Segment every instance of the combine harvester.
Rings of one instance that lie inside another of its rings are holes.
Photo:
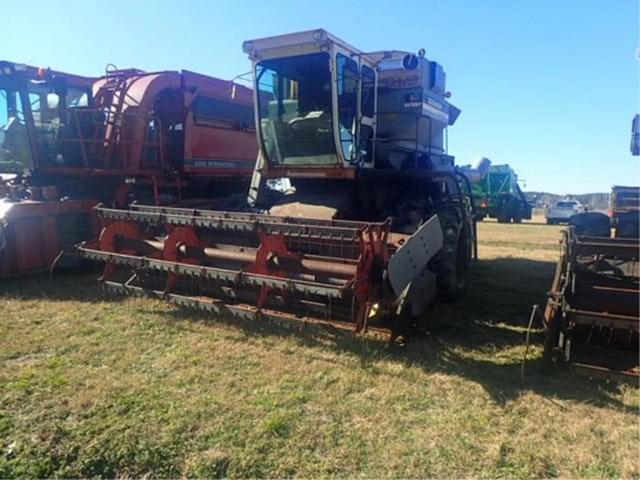
[[[530,220],[532,216],[532,208],[519,186],[516,173],[508,164],[503,165],[491,165],[485,175],[476,182],[472,182],[473,194],[477,206],[479,219],[487,217],[496,219],[500,223],[521,223],[523,219]]]
[[[96,232],[92,209],[98,203],[123,207],[134,201],[158,204],[198,204],[214,205],[246,190],[252,174],[257,150],[250,89],[225,81],[187,71],[146,73],[138,70],[108,70],[103,78],[93,79],[0,61],[0,173],[12,175],[0,184],[2,224],[0,231],[0,277],[48,270],[63,251],[73,251],[73,246]]]
[[[100,238],[83,244],[78,248],[85,256],[106,263],[102,281],[110,289],[129,294],[146,294],[218,313],[226,312],[244,317],[294,320],[354,331],[384,331],[391,341],[406,336],[407,330],[437,295],[451,301],[465,292],[467,270],[474,254],[476,233],[469,184],[446,151],[446,128],[454,123],[460,111],[449,103],[443,68],[423,55],[394,51],[363,53],[322,29],[244,42],[244,50],[253,62],[255,115],[260,150],[249,194],[253,214],[134,205],[130,210],[102,208],[96,209],[105,226]]]
[[[544,357],[558,363],[568,363],[587,374],[612,376],[637,383],[640,376],[639,340],[640,328],[640,257],[638,187],[612,187],[610,217],[600,213],[581,213],[570,218],[568,230],[562,231],[561,255],[557,265],[544,317],[547,334]],[[632,140],[631,153],[640,154],[637,143]],[[633,124],[638,141],[637,131],[640,127]]]

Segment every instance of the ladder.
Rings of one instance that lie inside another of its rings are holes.
[[[104,155],[95,155],[101,159],[102,167],[107,169],[127,167],[128,161],[126,157],[127,148],[122,149],[123,157],[116,162],[115,154],[116,146],[123,137],[123,118],[122,114],[127,96],[127,79],[144,72],[136,69],[126,69],[120,70],[109,64],[106,69],[105,82],[95,95],[95,107],[104,114],[102,142],[94,142]]]

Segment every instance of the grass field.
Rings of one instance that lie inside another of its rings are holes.
[[[154,476],[309,477],[615,477],[640,477],[640,394],[637,388],[583,378],[566,371],[542,369],[541,354],[542,331],[535,330],[524,383],[519,380],[524,334],[532,303],[544,304],[558,252],[559,228],[536,224],[508,225],[486,222],[479,226],[481,260],[475,265],[466,301],[452,306],[437,306],[433,312],[430,333],[401,349],[389,349],[374,339],[353,338],[324,331],[298,331],[272,325],[244,324],[181,310],[153,300],[110,300],[101,296],[92,276],[62,276],[52,281],[38,277],[0,283],[0,477]]]

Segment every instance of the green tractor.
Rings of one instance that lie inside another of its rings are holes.
[[[524,219],[531,219],[532,213],[532,207],[527,200],[517,182],[517,175],[509,165],[492,165],[484,175],[472,183],[472,192],[478,212],[476,220],[481,220],[486,217],[495,218],[501,223],[519,223]]]

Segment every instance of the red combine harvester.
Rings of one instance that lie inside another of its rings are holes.
[[[101,237],[79,246],[83,256],[106,263],[102,280],[109,289],[128,294],[146,294],[214,312],[228,312],[242,317],[267,318],[333,326],[353,331],[380,330],[389,335],[390,342],[405,336],[411,324],[423,319],[426,306],[437,297],[451,301],[464,293],[467,273],[475,248],[475,227],[469,183],[447,151],[446,131],[461,112],[448,101],[443,68],[423,55],[396,51],[362,52],[322,29],[248,41],[243,45],[254,66],[254,103],[260,152],[248,197],[258,214],[136,206],[128,210],[101,208],[98,212],[106,226]]]
[[[108,70],[105,76],[96,80],[2,61],[0,80],[0,172],[6,175],[0,188],[2,223],[0,246],[0,277],[47,270],[62,251],[71,251],[74,244],[91,236],[94,231],[92,208],[99,203],[123,207],[134,201],[158,204],[200,204],[215,206],[233,195],[246,191],[257,154],[251,92],[248,88],[225,81],[191,72],[165,72],[147,73],[137,70]]]

